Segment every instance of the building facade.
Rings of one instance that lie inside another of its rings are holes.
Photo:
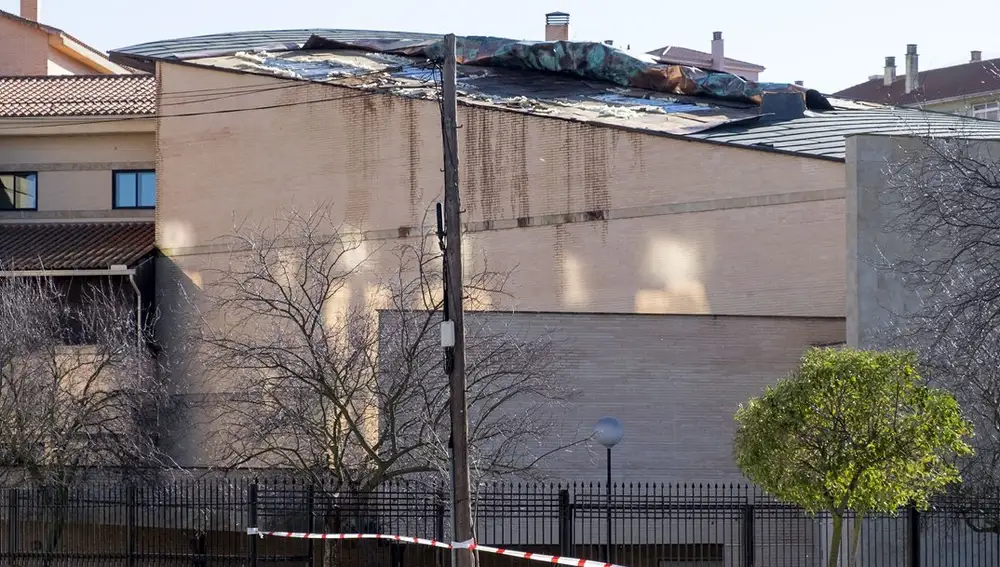
[[[479,298],[484,317],[505,317],[522,330],[558,334],[566,367],[562,379],[576,390],[572,404],[560,409],[558,442],[589,437],[592,424],[604,414],[618,414],[625,423],[627,440],[617,447],[618,480],[733,481],[741,478],[731,458],[732,415],[739,404],[792,369],[805,348],[845,341],[845,140],[842,134],[912,124],[928,129],[927,115],[918,111],[816,98],[805,92],[728,106],[714,105],[711,98],[598,87],[573,79],[463,66],[459,136],[466,262],[510,273],[506,296]],[[156,73],[160,91],[158,118],[157,288],[163,314],[160,335],[167,342],[198,321],[183,314],[184,305],[212,284],[210,273],[230,253],[219,241],[240,223],[265,223],[288,206],[307,210],[332,202],[338,221],[363,233],[366,268],[348,287],[351,298],[370,298],[377,280],[394,270],[392,249],[433,229],[433,204],[441,199],[440,114],[428,73],[394,54],[370,54],[384,44],[434,42],[435,37],[326,29],[210,36],[135,46],[114,52],[115,60]],[[551,458],[548,471],[553,478],[599,479],[604,471],[592,448]],[[207,458],[193,441],[179,448],[182,462],[197,463]],[[936,117],[929,128],[950,132],[962,118]],[[225,383],[192,384],[201,394],[225,394]],[[359,88],[351,73],[362,73],[371,89]],[[206,55],[205,44],[220,45]]]
[[[870,76],[867,81],[837,92],[834,96],[883,104],[914,107],[932,111],[959,114],[985,120],[1000,120],[1000,59],[983,59],[981,50],[972,51],[968,63],[924,71],[919,70],[919,57],[916,44],[910,44],[904,57],[905,73],[897,73],[896,56],[886,56],[883,74]]]
[[[23,76],[116,74],[128,74],[132,70],[112,62],[104,53],[89,46],[62,30],[39,23],[39,0],[20,0],[20,15],[0,11],[0,53],[4,54],[0,60],[0,75]]]

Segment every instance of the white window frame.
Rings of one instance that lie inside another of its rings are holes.
[[[992,102],[982,103],[972,105],[971,112],[971,116],[982,119],[1000,121],[1000,101],[996,101]]]

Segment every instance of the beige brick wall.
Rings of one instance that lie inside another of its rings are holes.
[[[546,310],[844,316],[843,164],[695,142],[474,107],[460,108],[463,203],[472,232],[469,245],[498,268],[519,268],[511,285],[531,292],[517,294],[521,308]],[[173,64],[160,64],[161,114],[197,114],[160,119],[158,171],[161,194],[157,212],[159,245],[173,258],[212,251],[209,242],[231,230],[234,220],[269,218],[284,206],[311,207],[324,200],[340,206],[346,221],[387,240],[414,233],[441,192],[440,112],[435,103]],[[267,107],[255,111],[211,114],[239,107]]]
[[[593,419],[608,411],[629,418],[631,449],[621,448],[628,473],[638,480],[734,479],[729,443],[735,405],[788,371],[810,342],[838,342],[844,339],[844,164],[716,145],[465,106],[459,110],[463,201],[469,226],[466,242],[468,273],[487,260],[491,269],[513,271],[509,287],[516,299],[492,307],[563,313],[532,316],[568,338],[565,357],[575,365],[566,374],[587,396],[565,411],[573,434],[588,433]],[[163,319],[158,332],[167,344],[199,321],[188,317],[186,299],[176,292],[178,279],[193,299],[208,282],[205,269],[224,258],[216,239],[232,230],[235,222],[270,220],[283,207],[314,208],[322,201],[334,202],[344,221],[369,233],[370,270],[385,277],[392,268],[392,249],[428,227],[442,187],[439,110],[434,102],[371,95],[334,87],[161,63],[158,70],[161,92],[157,147],[158,182],[157,239],[166,256],[158,261],[157,274]],[[553,473],[581,475],[596,466],[585,450],[567,456]],[[182,372],[193,392],[217,391],[222,385],[204,383],[193,365]],[[347,294],[366,297],[374,275],[356,279]],[[181,453],[196,458],[194,441],[181,443]],[[686,316],[682,314],[751,315],[755,317]]]
[[[737,482],[741,477],[732,459],[733,416],[738,406],[792,370],[805,349],[811,345],[843,341],[844,319],[544,313],[479,313],[470,315],[470,326],[485,317],[493,328],[507,328],[511,334],[524,337],[550,335],[557,368],[556,381],[575,390],[573,398],[565,407],[555,406],[549,411],[554,423],[552,440],[535,449],[537,455],[589,436],[597,419],[612,414],[622,421],[626,436],[613,452],[614,482]],[[540,468],[553,479],[599,481],[605,477],[604,447],[592,444],[575,446],[544,461]]]
[[[0,17],[0,75],[45,75],[48,71],[48,56],[49,50],[47,33],[13,21],[7,18]]]
[[[0,218],[59,217],[81,212],[94,213],[112,210],[112,172],[117,169],[155,168],[155,137],[152,132],[144,133],[81,135],[0,136],[0,171],[38,172],[38,213],[0,213]],[[122,211],[130,216],[149,216],[150,212]]]

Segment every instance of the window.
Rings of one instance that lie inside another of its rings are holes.
[[[113,188],[113,207],[117,209],[142,208],[154,208],[156,204],[156,179],[154,171],[148,170],[144,171],[114,171]]]
[[[37,173],[0,173],[0,210],[37,210]]]
[[[986,103],[973,105],[972,110],[972,116],[977,118],[991,120],[1000,120],[1000,102],[993,102],[991,103]]]

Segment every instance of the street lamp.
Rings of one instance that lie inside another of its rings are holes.
[[[623,426],[617,418],[608,416],[600,419],[594,427],[593,436],[601,445],[605,446],[607,454],[606,462],[607,466],[606,496],[607,508],[606,512],[607,532],[606,555],[605,559],[607,563],[611,563],[612,531],[612,493],[611,482],[612,460],[612,448],[623,440]]]

